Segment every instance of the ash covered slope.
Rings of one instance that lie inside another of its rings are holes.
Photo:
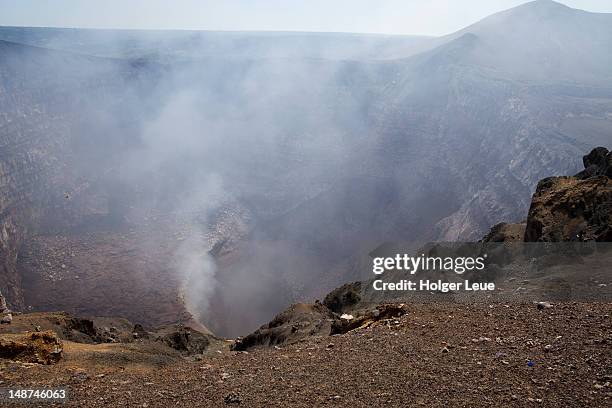
[[[452,35],[454,36],[472,33],[481,39],[482,44],[469,55],[470,62],[517,78],[549,82],[560,80],[599,83],[610,80],[611,74],[608,68],[612,62],[612,52],[609,45],[612,40],[612,13],[593,13],[568,7],[558,2],[550,0],[536,0],[491,16]]]

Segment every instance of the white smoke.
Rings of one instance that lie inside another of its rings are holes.
[[[178,220],[180,242],[169,265],[171,272],[177,275],[181,283],[181,293],[186,308],[195,319],[203,323],[209,310],[211,298],[217,286],[215,261],[208,253],[214,243],[208,227],[209,215],[220,208],[230,195],[225,189],[220,175],[216,173],[210,158],[210,152],[215,150],[219,142],[220,132],[214,131],[206,106],[193,92],[178,89],[160,101],[159,112],[150,120],[144,123],[141,134],[142,147],[133,152],[127,163],[125,176],[134,183],[149,185],[149,191],[155,191],[150,204],[151,208],[163,206],[167,212]]]
[[[207,245],[204,232],[196,228],[190,234],[179,247],[175,254],[175,265],[180,276],[183,285],[181,289],[187,310],[192,314],[194,318],[201,322],[205,319],[210,306],[210,299],[215,291],[217,282],[215,278],[216,270],[216,266],[214,260],[208,253]]]

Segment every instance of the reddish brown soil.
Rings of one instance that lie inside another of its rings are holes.
[[[14,362],[4,362],[0,371],[2,386],[68,386],[72,392],[68,407],[169,407],[265,406],[290,407],[335,406],[358,407],[392,406],[457,407],[609,407],[612,401],[612,335],[611,304],[558,304],[550,309],[539,310],[532,304],[466,306],[449,304],[412,305],[407,315],[339,336],[310,338],[278,349],[260,349],[245,353],[231,352],[226,348],[195,362],[161,354],[151,348],[138,349],[136,345],[65,345],[65,360],[53,366],[23,366]]]

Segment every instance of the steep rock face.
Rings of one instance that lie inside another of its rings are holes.
[[[17,270],[17,264],[20,247],[31,231],[35,229],[44,215],[44,203],[49,201],[53,190],[59,188],[53,183],[43,183],[43,174],[50,174],[60,169],[61,165],[57,162],[53,143],[58,143],[57,139],[52,143],[47,143],[51,140],[42,140],[34,138],[27,128],[13,127],[8,133],[0,135],[0,139],[5,150],[0,151],[0,293],[4,294],[10,307],[19,309],[23,307],[23,296],[20,275]],[[44,117],[33,115],[28,117],[33,123],[44,121]],[[61,135],[50,129],[50,135],[56,135],[61,139]],[[33,145],[38,142],[38,146]]]
[[[525,230],[526,224],[524,223],[513,224],[503,223],[499,223],[492,227],[488,234],[484,236],[481,242],[485,243],[498,242],[519,242],[523,241]]]
[[[32,235],[40,232],[71,228],[80,223],[89,215],[101,212],[96,208],[92,209],[91,201],[97,201],[98,206],[108,198],[95,196],[101,190],[87,171],[97,174],[105,174],[106,169],[91,169],[91,158],[85,155],[89,141],[105,131],[112,135],[108,129],[91,129],[92,114],[104,110],[111,98],[103,93],[113,86],[121,87],[117,62],[68,54],[1,41],[0,43],[0,291],[6,298],[9,306],[18,310],[24,307],[22,277],[18,269],[18,261],[23,243]],[[87,189],[89,201],[80,200],[79,192]],[[84,166],[77,166],[75,159],[81,155]],[[91,81],[91,72],[97,73],[97,82]],[[111,136],[104,139],[111,145]],[[94,182],[83,181],[92,178]]]
[[[611,156],[607,149],[601,147],[594,150],[584,157],[585,170],[574,177],[553,177],[542,180],[538,185],[529,211],[524,240],[528,242],[589,241],[612,241],[612,178],[609,177]]]
[[[1,230],[0,235],[0,291],[8,300],[11,305],[18,308],[23,306],[23,296],[21,286],[21,278],[16,269],[18,249],[23,238],[24,233],[23,229],[17,227],[12,218],[6,217],[1,220],[0,226]]]
[[[16,267],[19,249],[29,231],[36,225],[42,214],[43,204],[48,201],[50,192],[56,189],[57,173],[65,164],[60,152],[65,148],[67,131],[61,115],[52,112],[40,101],[40,90],[28,86],[14,87],[18,69],[16,65],[18,60],[14,48],[0,42],[0,51],[4,59],[0,65],[0,235],[0,292],[6,296],[9,305],[18,308],[23,306],[21,280]]]
[[[590,177],[602,175],[603,176],[612,177],[612,152],[609,152],[605,147],[597,147],[588,154],[583,157],[583,162],[585,169],[574,177],[581,179],[586,179]]]

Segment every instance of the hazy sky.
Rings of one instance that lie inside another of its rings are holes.
[[[492,13],[524,3],[526,0],[216,0],[41,0],[0,0],[0,25],[105,28],[130,28],[238,30],[325,31],[404,34],[440,35],[456,31]],[[590,11],[612,12],[612,0],[561,0],[565,5]]]

